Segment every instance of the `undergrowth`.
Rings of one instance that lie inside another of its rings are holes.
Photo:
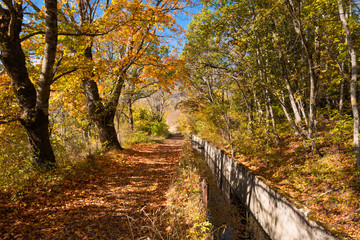
[[[176,233],[169,236],[181,239],[206,239],[210,238],[211,224],[207,220],[206,211],[203,207],[201,200],[201,196],[200,175],[199,171],[196,167],[194,152],[193,152],[190,141],[185,141],[179,166],[178,176],[174,180],[167,194],[168,199],[167,206],[167,210],[169,214],[169,224],[168,229]]]
[[[167,194],[166,208],[154,216],[142,210],[144,214],[144,220],[149,224],[146,226],[142,226],[152,230],[150,236],[145,236],[149,239],[188,239],[195,240],[212,239],[212,227],[211,223],[207,221],[207,214],[201,202],[201,191],[199,170],[196,167],[195,158],[190,141],[185,141],[182,152],[178,170],[176,175],[173,179]]]
[[[124,146],[131,146],[132,144],[145,143],[158,143],[162,141],[168,137],[168,135],[161,135],[157,136],[153,135],[149,135],[148,133],[141,131],[136,131],[124,137],[123,143],[124,141]]]

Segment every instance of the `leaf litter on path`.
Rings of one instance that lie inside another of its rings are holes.
[[[181,137],[175,137],[158,144],[138,144],[122,151],[112,151],[94,160],[96,164],[92,167],[79,171],[63,180],[59,184],[48,189],[29,188],[23,192],[19,201],[13,201],[5,194],[0,195],[0,239],[136,239],[146,236],[149,231],[153,231],[149,225],[149,220],[163,209],[166,203],[166,195],[169,185],[178,165],[182,143]]]

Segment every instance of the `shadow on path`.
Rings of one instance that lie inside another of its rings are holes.
[[[0,239],[137,239],[146,235],[151,229],[144,226],[149,226],[149,221],[145,213],[151,217],[159,214],[166,202],[166,195],[169,185],[178,165],[182,143],[182,135],[172,134],[170,138],[159,144],[139,144],[123,151],[109,153],[94,161],[93,166],[89,169],[80,169],[70,176],[62,180],[60,184],[49,189],[29,189],[24,191],[22,198],[18,201],[11,201],[7,197],[0,195]]]

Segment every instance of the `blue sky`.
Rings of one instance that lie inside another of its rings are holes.
[[[192,16],[187,15],[183,14],[178,14],[177,19],[178,19],[178,23],[184,28],[186,28],[190,21],[191,21],[192,17]],[[196,6],[187,9],[187,12],[188,10],[191,14],[195,14],[201,10],[201,6],[199,2],[199,0],[194,0],[194,3],[196,3]],[[33,0],[33,3],[37,6],[41,8],[42,5],[43,7],[44,1],[45,0]],[[31,9],[30,5],[28,8]]]
[[[188,25],[190,22],[192,18],[192,15],[194,15],[200,11],[201,11],[202,6],[199,1],[200,0],[193,0],[196,6],[186,9],[191,15],[185,14],[177,14],[176,16],[177,22],[180,26],[186,30]],[[166,33],[165,31],[165,34],[168,34],[168,39],[170,42],[170,49],[175,48],[178,38],[176,38],[170,33]],[[42,5],[43,7],[44,1],[42,0],[33,0],[33,3],[37,6],[41,8]],[[180,45],[180,49],[178,45],[178,49],[180,53],[181,50],[181,46]],[[182,37],[181,35],[182,40],[184,40],[185,35],[183,35]],[[28,7],[28,8],[32,10],[31,7]]]
[[[191,15],[179,14],[176,16],[179,24],[184,28],[186,28],[190,21],[191,21],[192,17]],[[196,4],[196,6],[187,9],[187,10],[189,13],[194,15],[200,11],[201,11],[202,6],[199,2],[198,0],[193,2],[197,3]]]
[[[188,25],[192,19],[193,15],[201,11],[202,6],[199,2],[199,0],[195,0],[196,5],[193,7],[186,9],[190,14],[177,14],[176,16],[177,22],[180,26],[186,30]],[[170,43],[170,49],[175,47],[177,38],[176,40],[174,37]],[[184,33],[182,37],[181,35],[181,39],[183,40],[181,44],[183,44],[185,39],[185,35]],[[178,51],[181,52],[182,48],[183,47],[178,47]],[[168,37],[171,38],[171,37],[172,36]]]

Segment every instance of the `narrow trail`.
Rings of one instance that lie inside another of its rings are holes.
[[[138,239],[148,235],[149,231],[153,231],[150,219],[159,216],[166,203],[166,193],[178,165],[182,143],[182,137],[175,135],[159,144],[139,144],[123,151],[111,152],[93,161],[93,166],[88,171],[78,171],[73,175],[61,181],[60,185],[54,186],[50,189],[31,189],[25,190],[20,201],[11,201],[5,197],[1,196],[0,201],[0,239]]]

